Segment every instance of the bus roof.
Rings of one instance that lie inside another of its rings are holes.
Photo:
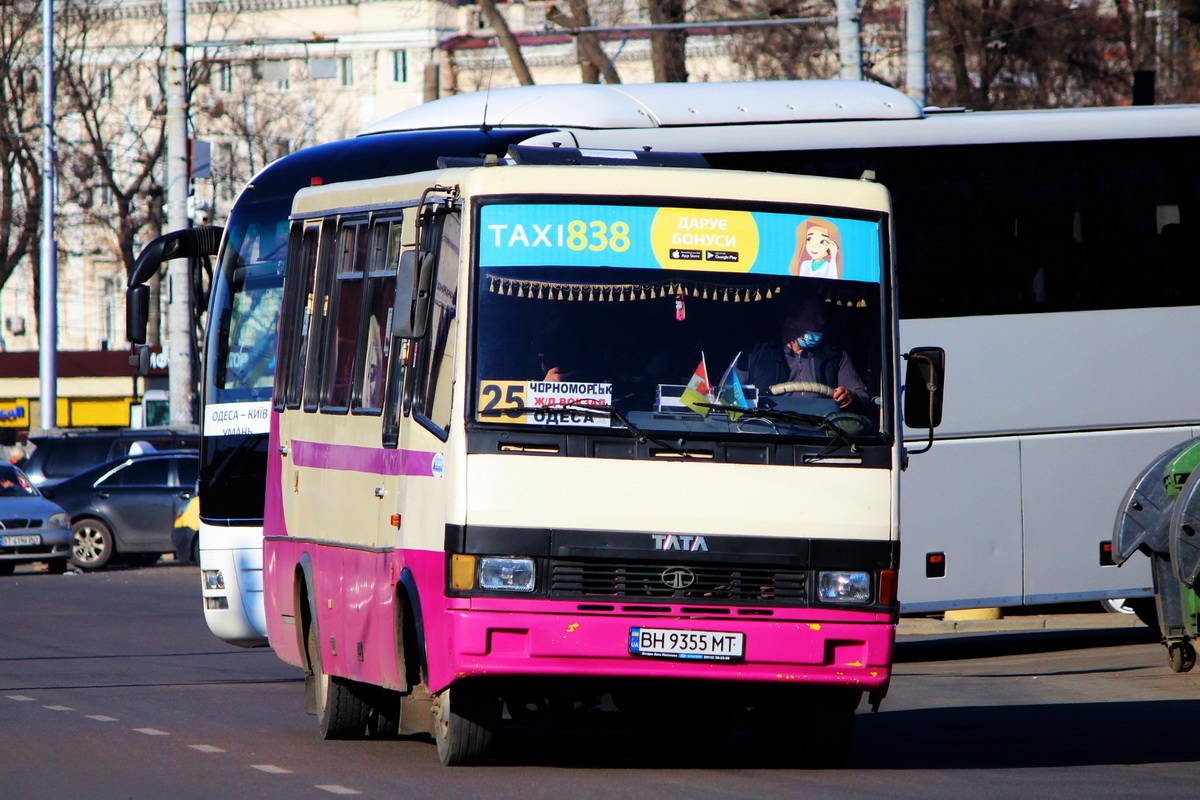
[[[425,104],[385,119],[363,133],[481,127],[551,127],[559,130],[527,139],[526,144],[610,149],[651,148],[678,152],[723,153],[979,144],[1014,142],[1163,138],[1200,135],[1200,105],[1159,106],[976,112],[923,110],[903,93],[877,84],[849,81],[781,81],[773,82],[621,85],[553,85],[520,87],[459,95]]]
[[[483,167],[457,168],[308,187],[296,193],[292,209],[293,220],[317,215],[354,213],[383,209],[414,202],[431,183],[461,186],[465,194],[571,194],[622,197],[700,197],[719,196],[724,199],[757,202],[768,199],[820,198],[820,204],[885,212],[891,209],[887,189],[873,181],[752,172],[665,167],[613,166],[542,166],[503,165]]]
[[[864,119],[909,119],[922,117],[921,107],[901,92],[882,85],[864,82],[811,80],[731,83],[702,83],[533,85],[457,95],[433,101],[393,115],[367,128],[359,135],[432,129],[554,126],[589,129],[686,127],[731,124],[777,123]]]

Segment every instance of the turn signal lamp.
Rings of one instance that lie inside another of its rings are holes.
[[[472,555],[454,554],[451,561],[451,588],[464,591],[474,588],[476,558]]]

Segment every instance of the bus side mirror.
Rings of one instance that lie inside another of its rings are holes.
[[[149,312],[150,288],[146,283],[130,286],[126,291],[126,317],[127,339],[132,345],[143,345],[146,341]]]
[[[393,329],[392,334],[393,338],[418,339],[424,336],[427,330],[432,299],[432,285],[436,267],[436,261],[433,252],[420,253],[419,263],[415,249],[402,252],[397,277],[397,285],[393,313]]]
[[[911,428],[926,428],[932,430],[941,424],[944,390],[945,350],[938,347],[917,347],[904,356],[907,361],[903,411],[905,424]]]

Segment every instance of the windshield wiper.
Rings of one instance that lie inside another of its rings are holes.
[[[749,417],[775,422],[799,423],[827,432],[833,437],[830,443],[818,454],[812,457],[812,460],[823,458],[841,445],[849,446],[853,449],[854,445],[845,430],[833,420],[825,416],[778,409],[755,408],[715,403],[696,403],[700,406],[729,413],[739,413]]]

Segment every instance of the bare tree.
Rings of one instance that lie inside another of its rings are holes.
[[[688,77],[686,58],[686,48],[687,34],[683,28],[651,32],[651,59],[655,82],[686,82]],[[649,21],[653,24],[665,24],[682,23],[686,20],[687,5],[685,0],[647,0]]]
[[[579,31],[575,34],[582,70],[582,80],[586,83],[599,83],[602,79],[604,83],[619,84],[621,80],[615,65],[602,48],[596,35],[586,31]],[[573,29],[589,28],[593,26],[592,15],[587,0],[568,0],[570,12],[566,12],[554,5],[549,6],[546,11],[547,20],[564,28]]]
[[[1032,2],[1025,0],[932,0],[929,56],[931,102],[943,105],[961,105],[979,109],[1104,104],[1128,99],[1131,78],[1130,39],[1127,16],[1104,14],[1094,5],[1063,0]]]
[[[111,23],[98,4],[76,0],[65,7],[62,50],[65,56],[59,77],[62,129],[66,130],[61,147],[63,165],[62,202],[78,206],[86,224],[107,232],[110,243],[126,270],[133,266],[138,241],[158,235],[162,227],[164,190],[160,166],[165,153],[166,100],[156,76],[164,31],[159,28],[156,44],[113,47],[110,42]]]
[[[481,9],[489,25],[495,30],[497,37],[509,58],[520,85],[534,85],[534,80],[524,58],[520,46],[512,32],[505,17],[498,10],[495,0],[478,0]]]
[[[830,78],[836,76],[838,67],[836,33],[833,24],[823,25],[778,25],[741,29],[730,38],[729,57],[756,79],[769,80]],[[787,19],[817,17],[833,17],[835,0],[710,0],[704,7],[705,13],[715,18],[732,19]]]
[[[37,4],[12,4],[0,16],[0,287],[4,286],[17,267],[27,257],[38,259],[37,239],[41,216],[41,170],[38,152],[41,139],[40,110],[41,74],[40,54],[41,50],[40,17]]]

